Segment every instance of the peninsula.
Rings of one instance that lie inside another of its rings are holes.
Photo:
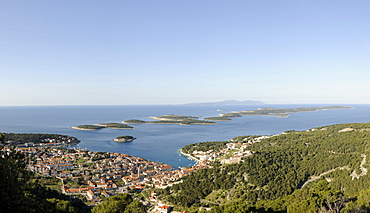
[[[15,146],[20,147],[43,147],[58,146],[62,146],[66,145],[67,146],[74,145],[80,143],[80,142],[81,141],[74,137],[66,135],[53,134],[33,133],[0,133],[0,135],[4,135],[3,142],[0,142],[0,146],[6,145],[7,146],[11,147]]]

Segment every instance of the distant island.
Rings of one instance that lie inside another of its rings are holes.
[[[175,121],[179,121],[193,119],[198,119],[199,117],[190,116],[186,116],[170,114],[168,115],[159,116],[157,117],[151,116],[151,118],[156,120]]]
[[[264,105],[265,103],[261,101],[249,100],[240,101],[238,100],[223,100],[225,101],[215,102],[197,103],[182,104],[185,105],[193,105],[197,106],[208,105]]]
[[[230,118],[235,117],[241,117],[247,115],[256,115],[269,116],[288,117],[289,115],[288,113],[310,112],[314,111],[323,110],[346,109],[354,109],[354,107],[346,106],[330,106],[326,107],[312,107],[289,109],[269,108],[260,108],[257,110],[252,110],[238,111],[227,113],[218,114],[220,115],[218,116]]]
[[[134,124],[172,124],[187,125],[191,125],[195,124],[202,125],[216,125],[217,123],[215,122],[203,120],[194,120],[190,119],[186,120],[178,121],[165,120],[161,121],[146,121],[134,119],[129,120],[123,121],[123,123]]]
[[[89,125],[91,124],[85,125],[81,125],[73,127],[71,127],[72,129],[88,131],[94,131],[99,130],[104,128],[119,129],[133,129],[134,127],[125,124],[119,123],[103,123],[99,124],[95,124]]]
[[[224,116],[219,116],[221,117],[208,117],[203,119],[205,120],[220,121],[231,121],[232,119],[228,117]]]
[[[70,128],[78,130],[91,131],[99,130],[105,127],[93,125],[78,125],[80,126],[75,126]]]
[[[119,123],[104,123],[100,124],[95,124],[96,126],[105,127],[103,128],[119,129],[133,129],[133,127],[125,124]]]
[[[284,118],[288,117],[290,113],[309,112],[321,110],[348,109],[355,109],[350,106],[328,106],[326,107],[303,107],[291,109],[267,108],[269,107],[262,108],[258,108],[258,110],[252,110],[236,111],[221,113],[216,116],[210,117],[194,116],[182,115],[170,114],[158,116],[151,116],[150,118],[156,121],[147,121],[136,119],[131,119],[123,121],[120,123],[107,123],[93,124],[81,125],[70,128],[74,129],[88,131],[94,131],[99,130],[104,128],[119,129],[133,129],[135,128],[126,124],[167,124],[186,125],[184,126],[193,125],[217,125],[217,121],[231,121],[232,118],[245,116],[247,115],[274,116]],[[223,103],[245,103],[248,101],[236,101],[231,100],[227,101],[223,101]],[[213,102],[216,103],[222,103],[220,102]],[[218,109],[217,111],[223,111]]]
[[[160,116],[156,117],[152,116],[150,117],[158,121],[145,121],[136,119],[132,119],[124,121],[121,123],[132,124],[170,124],[189,125],[195,124],[206,125],[216,125],[217,123],[215,122],[203,120],[198,120],[199,117],[178,115],[171,114],[167,115]]]
[[[120,136],[114,139],[113,140],[113,141],[120,142],[130,142],[136,139],[137,138],[132,137],[134,136],[124,135],[126,136]]]
[[[194,124],[209,125],[213,125],[218,124],[213,121],[231,121],[232,118],[245,116],[248,115],[271,116],[275,116],[285,118],[289,116],[289,113],[310,112],[321,110],[347,109],[355,109],[350,106],[329,106],[325,107],[303,107],[291,109],[267,108],[260,108],[257,110],[252,110],[236,111],[225,113],[217,114],[220,116],[202,118],[204,119],[199,121],[199,117],[193,116],[188,116],[171,114],[159,116],[153,116],[149,117],[158,121],[146,121],[135,119],[126,120],[121,123],[128,124],[169,124],[190,125]]]

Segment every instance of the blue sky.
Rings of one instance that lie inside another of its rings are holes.
[[[31,105],[115,105],[138,104],[173,104],[220,101],[225,99],[258,100],[268,103],[300,103],[347,104],[370,103],[370,0],[345,1],[331,0],[326,1],[316,0],[305,1],[291,0],[278,1],[274,0],[259,1],[239,0],[228,1],[208,0],[189,0],[183,1],[165,0],[129,0],[125,1],[69,0],[57,1],[43,0],[3,0],[0,4],[0,85],[1,93],[0,106]]]

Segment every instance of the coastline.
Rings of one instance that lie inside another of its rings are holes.
[[[130,119],[130,118],[147,119],[151,115],[159,115],[171,112],[178,114],[188,114],[190,109],[200,115],[207,114],[202,111],[210,112],[210,115],[216,115],[223,112],[216,112],[215,107],[196,107],[182,108],[175,106],[104,106],[99,107],[91,106],[36,107],[12,108],[2,110],[6,115],[2,126],[3,132],[30,132],[34,133],[45,132],[62,132],[69,135],[75,136],[81,140],[80,147],[95,151],[105,151],[125,153],[161,162],[167,163],[176,167],[185,166],[196,163],[183,156],[179,157],[178,150],[189,143],[197,142],[218,140],[218,138],[231,138],[245,133],[245,128],[238,124],[251,123],[255,123],[248,126],[248,132],[252,135],[260,135],[277,134],[291,129],[302,130],[325,125],[329,123],[369,122],[369,116],[370,104],[368,105],[355,105],[356,110],[326,110],[319,113],[315,112],[309,113],[294,113],[294,118],[286,119],[277,117],[259,122],[254,122],[261,120],[256,116],[252,116],[226,123],[225,127],[230,127],[229,131],[220,131],[224,127],[224,122],[218,122],[220,125],[212,126],[193,126],[187,127],[162,125],[152,126],[146,126],[137,124],[133,125],[138,133],[133,136],[140,138],[140,143],[136,143],[139,139],[133,142],[125,143],[119,143],[111,140],[120,135],[135,134],[129,130],[76,130],[69,127],[85,123],[84,116],[91,118],[90,124],[97,124],[101,121],[114,121]],[[312,104],[298,105],[286,105],[271,105],[271,107],[278,108],[287,108],[308,107]],[[9,118],[19,116],[23,116],[25,121],[33,127],[17,124],[16,119],[13,120]],[[233,106],[222,108],[224,113],[234,110],[254,109],[247,106],[241,106],[240,109]],[[155,129],[169,135],[152,135],[154,131],[145,131]],[[40,114],[43,119],[35,120],[34,115],[36,109]],[[61,123],[64,125],[50,125],[54,123]],[[200,130],[204,131],[204,134],[197,134]],[[160,146],[167,147],[164,149],[156,148]],[[143,137],[146,140],[141,144]],[[78,120],[75,122],[70,122],[74,119]],[[266,120],[269,116],[263,116]],[[174,143],[175,139],[179,142]],[[155,113],[150,111],[154,109]],[[167,154],[170,150],[171,154]]]
[[[192,161],[195,161],[196,163],[197,164],[201,162],[200,160],[190,155],[191,154],[184,153],[182,149],[179,149],[180,154],[181,154],[187,158]]]

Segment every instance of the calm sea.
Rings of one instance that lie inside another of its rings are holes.
[[[357,109],[333,110],[321,110],[317,112],[306,112],[290,114],[289,118],[281,118],[270,116],[245,116],[228,121],[218,122],[218,125],[195,125],[187,126],[151,124],[134,124],[135,129],[120,130],[104,129],[97,131],[83,131],[71,129],[69,127],[85,124],[91,124],[113,122],[119,122],[130,119],[152,120],[148,116],[158,116],[168,114],[172,114],[209,117],[226,112],[257,109],[261,107],[292,108],[318,106],[330,106],[328,105],[273,105],[215,106],[182,106],[176,105],[130,106],[43,106],[21,107],[0,107],[0,132],[29,133],[54,133],[74,136],[81,140],[79,147],[94,151],[119,152],[141,157],[150,160],[169,164],[175,167],[192,165],[193,162],[180,155],[178,151],[183,146],[197,142],[229,140],[234,137],[244,135],[263,135],[278,134],[287,130],[305,130],[310,128],[339,123],[364,122],[370,122],[370,105],[351,105]],[[118,143],[111,140],[121,135],[132,135],[138,139],[129,143]],[[217,109],[223,110],[221,113]]]

